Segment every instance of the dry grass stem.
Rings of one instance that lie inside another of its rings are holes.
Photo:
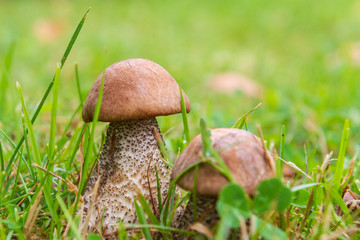
[[[38,215],[40,210],[41,210],[41,206],[39,205],[42,195],[43,189],[41,188],[35,200],[33,205],[30,208],[29,213],[24,226],[25,234],[25,236],[29,236],[30,237],[33,226],[34,228],[35,222],[35,221]]]

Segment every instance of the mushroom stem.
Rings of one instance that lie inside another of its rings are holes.
[[[187,229],[191,225],[196,222],[200,222],[209,228],[213,227],[219,220],[219,216],[216,209],[216,205],[217,197],[202,195],[197,195],[196,200],[196,221],[194,221],[194,203],[192,198],[194,194],[191,194],[184,213],[180,221],[179,228],[183,229]]]
[[[89,181],[84,194],[84,218],[90,214],[90,221],[94,226],[90,225],[88,231],[93,231],[95,226],[99,231],[102,226],[102,232],[106,234],[117,232],[119,220],[125,223],[137,223],[137,218],[134,206],[133,197],[141,193],[146,198],[154,213],[158,212],[157,184],[155,170],[156,165],[161,187],[162,202],[165,198],[169,187],[170,179],[170,170],[162,160],[162,156],[153,133],[153,128],[159,129],[155,117],[150,119],[132,120],[110,123],[107,133],[106,140],[98,163]],[[101,178],[94,209],[89,209],[92,190],[98,176]]]

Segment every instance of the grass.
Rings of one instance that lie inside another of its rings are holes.
[[[192,104],[192,113],[158,118],[167,150],[161,140],[158,144],[166,154],[166,159],[171,167],[179,149],[183,150],[192,138],[201,132],[206,141],[206,128],[231,127],[245,128],[254,133],[259,123],[268,148],[280,157],[276,162],[279,170],[288,163],[300,169],[294,181],[283,180],[281,187],[291,190],[291,201],[282,212],[271,206],[263,212],[258,212],[256,200],[245,198],[250,207],[244,215],[238,216],[254,227],[248,238],[260,236],[268,240],[272,232],[281,239],[284,234],[292,239],[330,239],[335,236],[340,239],[357,238],[359,219],[341,200],[345,188],[359,194],[360,169],[358,160],[360,121],[358,81],[360,69],[354,54],[360,28],[359,5],[357,1],[279,1],[275,2],[253,1],[179,1],[135,1],[92,2],[92,11],[86,12],[88,1],[60,2],[52,1],[36,4],[25,1],[7,1],[1,3],[0,26],[0,177],[0,239],[33,237],[54,239],[83,238],[77,228],[79,218],[76,214],[77,203],[89,172],[97,157],[103,141],[105,124],[99,123],[87,126],[81,120],[82,105],[89,88],[106,64],[133,57],[149,58],[163,66],[176,78]],[[230,71],[239,72],[253,79],[265,89],[261,97],[252,97],[238,90],[230,94],[219,92],[208,86],[212,75]],[[153,237],[154,228],[170,239],[172,230],[193,236],[202,234],[170,228],[173,210],[182,202],[169,200],[160,210],[160,219],[152,219],[151,224],[133,225],[121,225],[119,237],[126,240],[125,228],[141,229],[144,235]],[[228,230],[226,213],[222,218],[218,232],[214,231],[214,238],[221,239]],[[137,209],[139,215],[151,213],[140,197]],[[205,155],[222,166],[211,147]],[[336,205],[343,211],[342,217],[336,214]],[[256,111],[252,110],[260,101],[262,105]],[[278,179],[283,179],[282,171],[277,171]],[[268,202],[281,202],[278,198],[271,198]],[[57,62],[61,63],[52,77]],[[220,167],[224,173],[228,174],[227,168]]]

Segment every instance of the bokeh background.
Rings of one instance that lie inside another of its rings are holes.
[[[119,60],[138,57],[152,60],[160,64],[174,76],[191,100],[192,108],[189,117],[191,136],[199,134],[199,121],[202,116],[211,128],[232,126],[238,118],[262,101],[262,106],[248,117],[248,129],[257,134],[256,125],[259,124],[269,145],[273,142],[278,147],[282,123],[286,126],[285,158],[304,168],[304,143],[310,156],[322,156],[331,150],[338,151],[343,124],[346,118],[350,119],[351,127],[349,157],[359,150],[360,112],[359,106],[360,94],[360,1],[351,0],[315,1],[306,0],[246,1],[227,0],[221,1],[190,0],[172,1],[165,0],[75,1],[59,1],[0,1],[0,53],[2,74],[5,75],[4,57],[13,50],[11,70],[6,73],[9,80],[0,84],[0,127],[15,140],[21,137],[22,130],[20,101],[14,82],[20,81],[28,107],[32,112],[47,88],[69,40],[82,16],[88,7],[92,7],[82,30],[62,71],[59,96],[58,123],[60,131],[80,103],[76,86],[74,64],[78,64],[82,92],[85,96],[96,77],[109,65]],[[166,133],[166,139],[169,149],[176,145],[182,134],[181,116],[159,117],[160,128]],[[39,140],[48,138],[48,130],[50,118],[50,101],[48,101],[35,125],[40,131]],[[76,119],[81,125],[81,116],[78,112]]]

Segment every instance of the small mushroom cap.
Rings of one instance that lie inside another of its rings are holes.
[[[105,72],[104,86],[102,102],[99,117],[99,121],[108,122],[112,122],[150,118],[158,116],[169,115],[181,112],[180,93],[180,89],[178,84],[170,74],[161,66],[149,60],[143,59],[129,59],[115,63],[107,68]],[[82,115],[85,122],[92,122],[93,116],[97,102],[103,74],[100,74],[93,85],[84,104]],[[189,100],[185,93],[182,92],[186,109],[188,113],[191,108]]]
[[[257,185],[263,180],[274,176],[274,172],[271,166],[273,159],[267,150],[265,152],[261,139],[257,137],[253,134],[247,131],[231,128],[211,129],[211,139],[213,147],[218,151],[220,156],[229,169],[236,182],[242,186],[247,194],[251,195],[255,194]],[[197,187],[197,193],[212,196],[217,196],[221,189],[229,182],[227,178],[208,164],[203,163],[199,165]],[[200,134],[193,139],[182,153],[179,158],[175,163],[172,174],[173,179],[191,165],[199,161],[202,153],[202,140]],[[188,172],[178,181],[178,185],[188,191],[193,191],[194,179],[194,169]]]

